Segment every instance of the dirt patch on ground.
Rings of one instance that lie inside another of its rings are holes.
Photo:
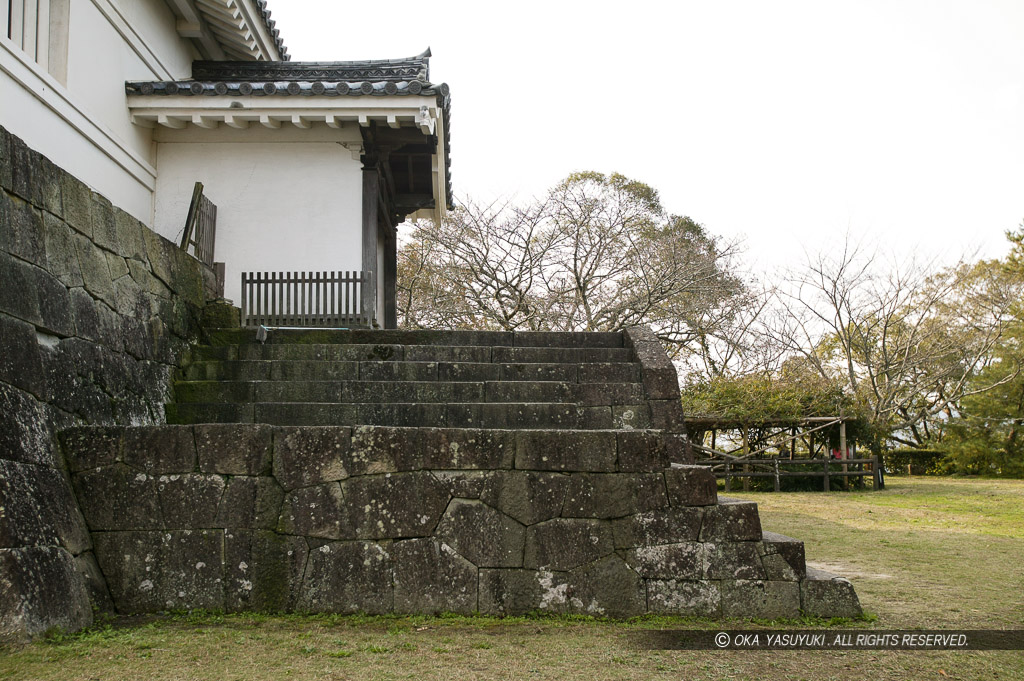
[[[862,571],[851,565],[839,562],[811,561],[806,562],[807,567],[826,571],[848,579],[860,578],[861,579],[894,579],[893,575],[881,573],[875,573]]]

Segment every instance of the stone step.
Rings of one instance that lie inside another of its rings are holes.
[[[358,344],[375,345],[386,344],[465,346],[495,346],[561,348],[621,348],[625,346],[622,332],[514,332],[435,330],[352,330],[310,329],[271,329],[267,334],[265,344]],[[207,339],[210,345],[235,345],[257,343],[257,329],[237,329],[216,329],[208,331]]]
[[[597,383],[581,384],[557,382],[513,381],[476,382],[424,381],[282,381],[179,381],[174,385],[175,400],[180,402],[312,402],[363,403],[387,402],[462,403],[480,402],[533,403],[544,402],[590,406],[628,405],[643,402],[643,385],[636,383]]]
[[[547,403],[358,403],[262,402],[234,403],[188,402],[165,404],[167,422],[175,424],[219,423],[258,423],[286,426],[350,426],[361,425],[511,429],[570,429],[577,430],[646,429],[651,427],[651,414],[647,404],[612,406],[583,406]]]
[[[632,383],[641,381],[640,368],[636,363],[506,364],[459,362],[426,362],[382,361],[339,362],[311,360],[205,360],[191,363],[181,374],[182,380],[199,381],[223,380],[227,381],[280,380],[291,381],[352,380],[406,381],[556,381],[572,383]]]
[[[589,348],[485,346],[404,345],[398,344],[253,344],[241,345],[209,345],[196,347],[193,352],[194,361],[255,360],[359,361],[395,361],[517,364],[522,363],[558,364],[565,363],[633,363],[633,349],[620,347],[614,348],[597,347]]]

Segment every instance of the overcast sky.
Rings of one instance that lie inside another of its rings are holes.
[[[977,248],[982,256],[1000,256],[1006,249],[1003,233],[1024,220],[1024,0],[698,0],[610,2],[517,1],[348,3],[335,0],[270,0],[270,9],[294,60],[342,60],[408,57],[432,47],[431,78],[452,86],[452,170],[456,196],[537,195],[573,170],[616,171],[656,187],[669,211],[690,216],[716,234],[745,237],[748,259],[757,270],[769,269],[840,241],[847,232],[893,249],[949,257]]]

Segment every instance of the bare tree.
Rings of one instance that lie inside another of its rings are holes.
[[[972,385],[968,380],[986,363],[1012,316],[1009,303],[1018,292],[986,286],[966,264],[940,269],[911,260],[882,267],[879,256],[865,251],[847,240],[840,251],[810,256],[805,268],[791,275],[777,296],[781,308],[772,332],[775,342],[792,354],[801,356],[825,378],[842,380],[862,415],[873,427],[878,447],[883,439],[911,446],[921,446],[931,438],[933,424],[949,416],[965,394],[991,389],[993,385]]]
[[[746,290],[744,282],[731,271],[737,247],[709,235],[702,226],[686,217],[667,216],[655,191],[646,185],[615,174],[575,173],[551,190],[545,198],[520,207],[507,204],[480,206],[468,201],[442,224],[420,223],[399,254],[400,315],[405,326],[431,327],[591,331],[614,330],[648,323],[677,354],[701,351],[698,337],[709,343],[723,337],[734,316],[727,308]]]

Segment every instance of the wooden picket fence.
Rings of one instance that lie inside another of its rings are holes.
[[[373,286],[371,273],[363,271],[337,272],[242,272],[241,313],[243,326],[343,328],[371,327],[373,320],[373,310],[364,310],[361,302],[364,287]]]

